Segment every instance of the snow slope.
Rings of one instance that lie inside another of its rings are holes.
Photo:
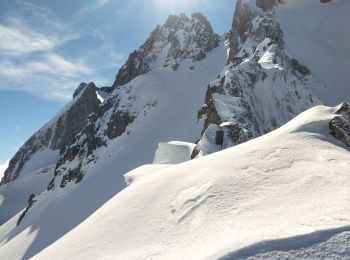
[[[327,4],[323,4],[318,0],[288,0],[285,5],[279,5],[276,9],[278,20],[284,33],[284,38],[286,50],[295,58],[300,62],[308,67],[315,77],[319,79],[329,88],[325,90],[318,88],[313,89],[314,93],[327,103],[333,105],[350,99],[349,85],[350,79],[350,64],[349,60],[350,46],[348,43],[350,42],[350,18],[349,14],[350,6],[350,1],[346,0],[334,0]]]
[[[0,186],[0,226],[23,210],[27,205],[28,198],[32,194],[37,194],[41,192],[46,189],[48,182],[53,178],[54,172],[55,164],[51,165],[45,164],[45,167],[39,167],[33,170],[27,171],[23,171],[23,173],[15,182],[11,182],[7,184]]]
[[[15,182],[10,182],[0,186],[0,226],[25,208],[27,204],[28,199],[31,194],[37,194],[45,190],[49,181],[53,178],[55,165],[59,157],[59,150],[53,151],[48,148],[42,148],[33,154],[30,158],[24,165],[20,173]]]
[[[223,42],[219,47],[208,53],[205,59],[195,63],[193,71],[183,64],[175,71],[165,68],[159,68],[151,71],[137,78],[125,85],[121,91],[127,91],[131,88],[130,96],[136,99],[131,103],[124,102],[132,108],[141,108],[148,103],[157,104],[146,110],[139,110],[142,112],[136,120],[128,126],[124,134],[114,139],[108,141],[107,147],[102,147],[95,151],[96,163],[87,164],[85,176],[80,184],[69,183],[63,190],[58,186],[52,191],[46,192],[37,197],[37,201],[28,212],[19,226],[15,226],[18,216],[13,218],[0,228],[0,259],[13,259],[28,258],[36,254],[78,225],[126,186],[123,174],[141,165],[152,163],[159,142],[168,142],[174,140],[179,140],[193,143],[200,135],[202,124],[197,124],[196,116],[198,108],[202,105],[208,82],[215,78],[225,65],[227,50]],[[100,118],[99,122],[102,130],[105,118]],[[28,243],[28,234],[29,230],[32,240]]]
[[[264,256],[275,258],[286,256],[320,256],[315,250],[324,250],[322,256],[349,256],[349,232],[350,188],[350,157],[349,148],[329,135],[328,122],[333,118],[339,107],[333,108],[322,106],[317,106],[303,113],[282,127],[266,135],[226,150],[159,170],[134,182],[114,197],[78,226],[55,243],[36,255],[33,259],[121,259],[214,259],[220,257],[233,258],[246,249],[246,256],[257,256],[259,252]],[[320,233],[309,234],[316,231]],[[0,248],[2,256],[4,251]]]

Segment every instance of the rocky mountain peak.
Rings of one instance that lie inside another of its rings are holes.
[[[193,159],[199,154],[204,155],[242,143],[271,131],[282,125],[301,112],[315,105],[320,103],[311,90],[317,88],[322,89],[323,85],[316,80],[309,69],[287,53],[284,45],[284,34],[277,19],[274,15],[273,8],[276,4],[284,2],[279,0],[238,0],[229,37],[230,49],[227,68],[208,86],[204,105],[197,113],[200,120],[204,114],[204,127],[201,138],[192,155]]]
[[[101,102],[97,97],[95,84],[92,82],[88,84],[82,82],[75,92],[73,100],[69,103],[49,122],[39,130],[31,137],[24,144],[10,161],[8,169],[5,172],[0,184],[1,185],[5,184],[14,180],[20,175],[27,161],[29,161],[35,154],[46,151],[63,151],[67,145],[71,144],[77,134],[85,127],[87,119],[89,115],[98,111]]]
[[[164,25],[165,28],[176,30],[176,31],[185,26],[189,21],[190,20],[188,16],[185,15],[187,14],[181,13],[177,15],[169,15]]]
[[[152,32],[149,37],[141,47],[130,54],[128,59],[119,71],[115,79],[114,87],[120,86],[125,84],[137,77],[157,67],[167,67],[175,71],[180,67],[180,62],[186,59],[193,63],[206,58],[206,53],[217,47],[220,41],[219,36],[215,34],[210,24],[202,13],[194,13],[189,17],[182,13],[178,15],[170,15],[163,26],[158,26]]]
[[[95,84],[94,82],[91,82],[87,84],[88,83],[82,82],[75,91],[73,95],[73,99],[74,98],[79,95],[82,91],[82,90],[87,89],[88,89],[90,90],[86,93],[92,93],[92,92],[97,90],[98,89]]]
[[[254,36],[256,41],[262,41],[266,37],[268,37],[276,42],[281,46],[283,45],[283,37],[282,32],[279,28],[279,25],[275,23],[268,11],[270,11],[275,5],[283,3],[284,0],[239,0],[237,2],[231,29],[229,37],[230,45],[230,49],[229,53],[228,62],[241,62],[240,58],[238,61],[235,56],[238,54],[241,45],[247,40],[248,36]],[[255,25],[260,26],[255,29]],[[274,23],[273,27],[270,23]],[[258,20],[261,18],[263,21]]]

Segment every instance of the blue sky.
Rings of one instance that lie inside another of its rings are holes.
[[[187,14],[199,11],[203,13],[208,19],[217,33],[222,34],[228,31],[232,22],[235,0],[59,0],[0,0],[0,155],[0,164],[10,158],[18,147],[57,112],[70,99],[75,88],[83,81],[93,81],[100,86],[112,85],[118,68],[123,64],[129,53],[140,46],[157,24],[164,23],[168,15],[183,12]]]

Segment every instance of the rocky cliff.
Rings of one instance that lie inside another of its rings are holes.
[[[219,42],[219,36],[215,34],[210,24],[202,13],[195,13],[188,17],[184,14],[174,15],[169,16],[164,25],[158,26],[152,32],[149,37],[141,47],[130,54],[128,59],[118,72],[114,85],[115,87],[123,85],[129,82],[133,79],[157,67],[162,66],[177,70],[180,61],[187,59],[190,63],[194,63],[206,57],[206,53],[218,46]]]
[[[309,69],[285,52],[283,32],[274,14],[274,6],[283,2],[280,1],[241,0],[237,2],[232,29],[229,36],[230,48],[227,67],[218,76],[216,80],[209,84],[205,100],[205,104],[198,113],[198,119],[205,122],[201,138],[193,152],[192,158],[210,153],[236,145],[269,132],[281,126],[306,109],[321,103],[311,90],[313,88],[323,88],[324,86],[315,79]]]
[[[46,149],[52,151],[58,150],[62,153],[66,146],[71,144],[77,134],[85,127],[87,119],[89,115],[98,111],[100,101],[97,97],[96,93],[97,89],[94,83],[82,83],[74,94],[74,99],[64,107],[62,111],[58,113],[54,119],[49,122],[31,137],[24,144],[10,161],[8,169],[5,172],[0,185],[8,183],[15,180],[20,175],[23,168],[28,161],[37,153]]]
[[[339,110],[336,112],[337,116],[333,118],[329,124],[330,132],[333,136],[348,146],[350,146],[350,103],[343,103]]]

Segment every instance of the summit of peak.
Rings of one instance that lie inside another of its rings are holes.
[[[128,59],[119,71],[114,84],[115,87],[123,85],[129,82],[135,78],[155,68],[162,67],[167,67],[176,71],[180,65],[181,61],[187,59],[191,62],[195,62],[204,59],[207,53],[218,46],[221,38],[214,32],[209,22],[202,13],[194,13],[189,17],[183,13],[175,15],[170,15],[162,26],[158,25],[151,33],[149,37],[142,46],[130,54]]]

